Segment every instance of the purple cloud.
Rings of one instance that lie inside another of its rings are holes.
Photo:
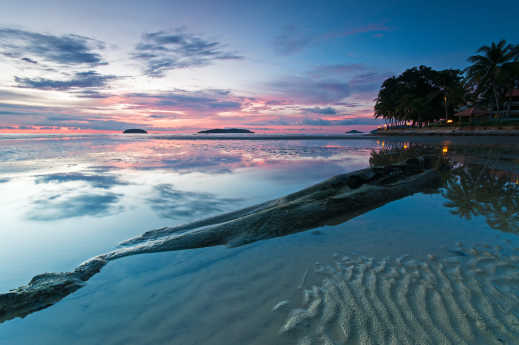
[[[20,59],[26,62],[34,63],[37,59],[61,65],[67,66],[72,64],[79,65],[96,66],[106,64],[101,55],[95,50],[103,50],[106,45],[102,42],[88,37],[70,34],[60,36],[38,33],[17,29],[5,28],[0,28],[0,54],[12,58]]]
[[[334,108],[330,107],[322,107],[324,108],[319,107],[316,107],[312,108],[304,108],[303,111],[307,113],[321,114],[324,115],[333,115],[337,114],[337,112]]]
[[[242,99],[232,96],[228,90],[211,89],[211,90],[192,91],[178,90],[154,94],[152,93],[134,93],[125,95],[143,106],[154,106],[160,108],[174,108],[180,110],[186,109],[201,112],[219,112],[236,110],[240,110],[242,105]]]
[[[93,88],[104,87],[108,82],[118,78],[113,75],[101,75],[94,71],[88,71],[86,72],[76,72],[72,78],[67,80],[56,80],[44,78],[29,78],[15,77],[15,81],[18,85],[18,87],[31,88],[46,90],[68,90],[76,88]]]
[[[290,55],[301,51],[307,47],[327,40],[340,38],[363,33],[379,33],[382,31],[388,31],[391,29],[383,24],[374,24],[353,28],[327,32],[323,34],[313,33],[293,25],[284,26],[279,34],[274,37],[273,44],[274,51],[280,55]]]
[[[225,45],[219,42],[207,40],[201,37],[185,32],[183,29],[179,28],[172,32],[159,31],[144,34],[141,41],[136,45],[133,57],[138,60],[144,62],[145,66],[144,72],[147,76],[154,77],[162,77],[169,70],[185,68],[206,66],[217,60],[236,60],[243,59],[243,57],[232,52],[225,51]]]
[[[281,95],[288,98],[295,103],[306,104],[332,104],[340,101],[347,97],[351,94],[351,88],[348,82],[333,80],[315,80],[310,78],[298,77],[292,77],[277,81],[268,84],[270,88]]]
[[[276,36],[273,41],[274,51],[280,55],[290,55],[300,51],[311,44],[316,38],[315,36],[307,32],[304,32],[292,25],[282,28],[281,33]]]
[[[372,118],[361,117],[363,118],[347,118],[340,120],[328,120],[320,118],[305,118],[302,122],[303,125],[318,126],[340,126],[363,125],[376,125],[381,124],[382,121]]]
[[[309,71],[308,75],[314,78],[333,77],[339,75],[346,75],[354,73],[365,72],[363,71],[369,70],[367,66],[360,64],[336,64],[334,65],[329,65],[319,66]]]

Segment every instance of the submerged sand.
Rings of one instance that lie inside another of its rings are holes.
[[[428,260],[418,260],[408,256],[393,258],[376,259],[364,257],[337,257],[333,265],[317,265],[311,274],[324,275],[321,284],[305,288],[300,306],[288,312],[282,308],[275,311],[288,313],[285,323],[281,327],[280,332],[285,342],[297,337],[297,344],[387,344],[468,345],[517,344],[519,336],[519,249],[505,251],[502,247],[465,249],[461,246],[452,257],[438,259],[431,255]]]

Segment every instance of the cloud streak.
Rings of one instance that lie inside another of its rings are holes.
[[[196,91],[176,90],[159,93],[133,93],[125,95],[134,103],[139,104],[141,107],[152,106],[162,110],[193,111],[202,112],[209,114],[217,112],[240,110],[242,105],[243,98],[235,97],[227,90],[211,89],[213,90],[202,90]]]
[[[103,75],[91,70],[92,71],[80,72],[76,72],[73,77],[67,80],[59,80],[44,78],[14,77],[18,87],[31,88],[45,90],[69,90],[77,88],[96,88],[105,87],[109,81],[117,79],[119,77],[112,75]],[[90,94],[86,93],[83,95],[94,97]]]
[[[270,89],[285,97],[289,98],[292,102],[302,104],[328,104],[338,102],[349,96],[351,93],[351,88],[348,82],[331,79],[323,80],[316,80],[311,78],[301,77],[290,77],[270,83],[269,85]]]
[[[322,107],[315,107],[313,108],[304,108],[303,111],[309,113],[319,114],[328,115],[333,115],[337,114],[337,112],[334,108],[330,107],[320,108]]]
[[[316,37],[307,32],[304,32],[296,27],[292,25],[283,27],[280,33],[274,38],[273,43],[274,50],[277,54],[282,55],[290,55],[298,52],[302,50],[308,46],[316,40]]]
[[[363,125],[380,125],[381,121],[370,117],[368,118],[348,118],[337,120],[329,120],[321,118],[306,118],[302,121],[302,125],[317,126],[340,126]]]
[[[281,30],[279,34],[275,36],[272,43],[275,52],[279,55],[283,55],[288,56],[299,52],[312,45],[317,44],[332,39],[336,39],[359,34],[366,33],[378,33],[391,30],[390,28],[381,24],[375,24],[371,25],[367,25],[354,28],[336,31],[330,31],[323,34],[321,33],[311,32],[303,28],[292,25],[284,26]]]
[[[103,42],[84,36],[71,34],[59,36],[55,35],[39,33],[17,29],[0,27],[0,54],[10,58],[19,59],[31,63],[35,63],[40,60],[60,65],[85,65],[91,67],[106,64],[103,58],[98,51],[106,48]]]
[[[227,51],[222,43],[205,39],[205,38],[188,33],[179,28],[172,32],[160,31],[143,34],[141,41],[136,45],[133,57],[145,64],[144,74],[148,76],[153,77],[163,77],[167,71],[177,69],[205,66],[219,60],[239,60],[244,58],[233,52]]]

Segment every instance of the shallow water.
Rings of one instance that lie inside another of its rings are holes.
[[[3,291],[25,284],[37,273],[68,271],[85,259],[114,248],[121,241],[150,229],[183,223],[276,198],[338,174],[386,161],[391,151],[403,157],[427,145],[452,161],[455,167],[441,190],[430,194],[417,194],[391,203],[344,223],[235,248],[218,247],[134,256],[112,262],[82,288],[50,308],[0,324],[0,344],[122,344],[292,344],[303,343],[402,344],[406,343],[443,344],[513,344],[514,336],[519,336],[515,301],[519,298],[516,255],[519,244],[519,148],[513,139],[461,139],[320,140],[252,141],[238,140],[167,140],[118,136],[0,137],[0,210],[2,239],[0,287]],[[383,264],[396,270],[399,256],[410,255],[420,265],[427,265],[433,277],[405,291],[401,284],[414,275],[424,273],[405,261],[394,276],[376,270]],[[437,265],[452,266],[453,259],[461,273],[474,278],[461,283],[448,273],[443,276]],[[483,252],[496,253],[493,263],[476,262]],[[390,305],[387,291],[397,296],[410,295]],[[394,279],[394,290],[383,287]],[[439,298],[444,304],[430,302]]]

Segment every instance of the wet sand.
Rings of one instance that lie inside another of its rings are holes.
[[[313,272],[324,277],[319,285],[307,286],[303,292],[301,306],[291,310],[280,332],[286,339],[298,337],[298,344],[396,344],[403,345],[426,344],[431,345],[464,344],[468,345],[515,344],[519,336],[519,248],[505,250],[501,247],[464,248],[461,244],[451,257],[440,259],[430,254],[428,260],[418,260],[409,256],[377,259],[360,256],[349,256],[337,257],[331,265],[316,265]]]

